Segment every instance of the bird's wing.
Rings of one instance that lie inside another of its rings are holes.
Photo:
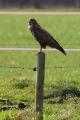
[[[37,27],[36,29],[32,31],[32,33],[36,39],[40,44],[42,48],[46,48],[46,46],[51,46],[49,47],[55,48],[59,50],[66,55],[65,51],[64,50],[59,44],[53,37],[54,36],[50,35],[51,34],[47,32],[47,31],[40,27]]]
[[[43,42],[47,45],[51,46],[53,43],[55,48],[56,43],[57,44],[59,43],[54,39],[52,35],[42,28],[39,28],[38,31],[39,40],[40,38],[42,41]]]
[[[44,32],[45,39],[46,45],[50,46],[50,47],[58,49],[60,51],[65,55],[66,55],[66,53],[62,47],[60,45],[53,37],[53,36],[48,33],[47,31],[43,30]]]

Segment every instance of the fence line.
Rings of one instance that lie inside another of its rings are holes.
[[[33,11],[29,12],[31,11],[27,12],[23,11],[24,12],[18,11],[6,11],[8,12],[4,11],[0,11],[0,15],[7,15],[5,14],[12,15],[80,15],[80,12],[53,12],[49,11],[51,12],[47,11],[46,12],[42,11],[37,11],[39,12],[35,11],[31,12]]]
[[[37,48],[0,48],[0,51],[39,51],[41,49]],[[80,48],[66,48],[63,50],[68,51],[74,51],[75,52],[80,51]],[[46,51],[56,51],[56,49],[49,48],[47,49],[43,49]]]
[[[49,69],[80,69],[80,65],[67,65],[63,66],[62,64],[61,66],[59,65],[60,66],[55,65],[57,66],[49,65],[44,68]],[[0,51],[38,51],[41,49],[39,48],[0,48]],[[22,65],[22,66],[13,65],[15,66],[11,65],[13,66],[9,65],[1,65],[0,68],[4,68],[15,69],[23,69],[21,70],[28,69],[32,70],[35,68],[33,66],[29,67],[31,66]],[[70,51],[75,52],[80,51],[80,48],[75,49],[73,48],[65,48],[65,51]],[[50,49],[45,49],[45,51],[56,51],[56,49],[54,49],[48,48]],[[37,69],[37,68],[36,67],[36,69]]]
[[[75,66],[77,65],[74,66],[69,65],[71,66],[68,65],[62,66],[57,66],[49,65],[44,67],[47,69],[80,69],[80,65]],[[34,70],[36,68],[37,71],[37,68],[32,66],[33,67],[26,66],[22,65],[24,66],[11,66],[7,65],[3,65],[1,66],[0,67],[0,68],[4,68],[15,69],[20,69],[24,70],[25,69]]]

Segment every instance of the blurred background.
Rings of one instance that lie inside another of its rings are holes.
[[[75,9],[79,9],[80,7],[80,0],[0,0],[0,7],[1,9],[6,8],[27,8],[27,9],[31,8],[32,10],[32,8],[43,9],[59,9],[57,8],[61,9],[59,8],[63,9],[61,8],[66,9],[64,8],[69,9],[70,8]]]

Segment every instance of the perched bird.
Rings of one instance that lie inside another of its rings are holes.
[[[65,56],[66,54],[66,52],[64,50],[59,44],[53,37],[53,36],[49,34],[46,30],[41,27],[35,19],[30,19],[28,25],[29,23],[28,27],[32,34],[39,43],[41,48],[40,47],[40,51],[41,53],[43,47],[45,50],[46,46],[50,46],[51,48],[55,48],[62,52]]]

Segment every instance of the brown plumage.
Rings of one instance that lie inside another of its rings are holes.
[[[62,52],[62,53],[66,55],[66,52],[64,50],[59,44],[53,37],[52,35],[51,35],[45,30],[41,27],[35,19],[30,19],[29,23],[29,27],[28,25],[30,31],[31,31],[32,34],[39,43],[41,48],[40,50],[41,52],[43,47],[45,50],[46,46],[50,46],[51,48],[55,48]]]

